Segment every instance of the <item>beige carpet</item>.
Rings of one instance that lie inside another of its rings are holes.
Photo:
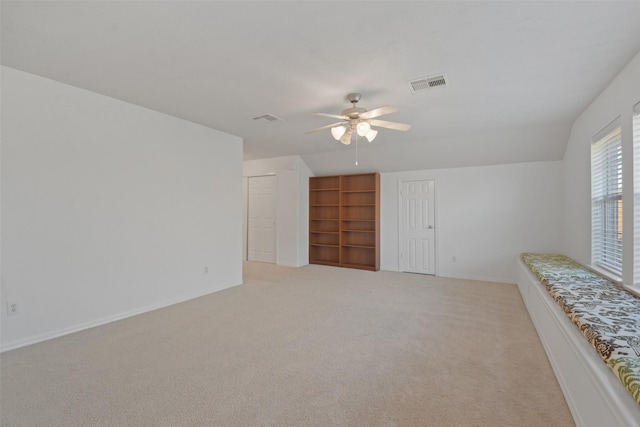
[[[388,272],[370,272],[319,266],[296,269],[258,263],[245,263],[244,285],[125,320],[2,354],[0,407],[3,426],[507,426],[573,426],[573,421],[516,286]]]

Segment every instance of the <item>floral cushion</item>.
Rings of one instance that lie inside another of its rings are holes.
[[[640,299],[603,277],[587,269],[572,259],[562,255],[532,254],[522,254],[522,259],[546,288],[552,297],[581,332],[640,405]]]

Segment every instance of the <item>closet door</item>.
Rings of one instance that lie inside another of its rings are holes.
[[[400,271],[408,272],[435,275],[435,200],[434,193],[435,183],[432,179],[424,181],[402,181],[400,195],[400,216],[401,220],[400,251]]]
[[[275,192],[276,176],[260,176],[256,177],[249,177],[248,182],[248,191],[249,195],[248,200],[248,260],[271,263],[275,263],[275,248],[276,240],[275,226],[276,222],[275,211]]]

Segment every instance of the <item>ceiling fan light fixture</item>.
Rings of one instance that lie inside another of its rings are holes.
[[[331,133],[334,139],[339,141],[344,134],[345,134],[346,128],[346,127],[341,125],[331,128]]]
[[[371,142],[376,138],[378,131],[373,129],[370,129],[368,133],[365,136],[368,141]]]
[[[343,110],[340,115],[324,113],[313,113],[314,115],[331,118],[339,119],[339,122],[325,125],[305,133],[307,134],[327,129],[330,129],[332,137],[345,145],[351,145],[352,136],[355,134],[356,164],[357,166],[358,137],[366,138],[371,144],[377,136],[378,131],[370,127],[384,128],[401,131],[406,131],[410,129],[411,125],[400,123],[387,121],[378,119],[378,117],[399,111],[397,108],[387,105],[371,110],[367,110],[356,105],[360,99],[361,95],[357,93],[352,93],[347,95],[347,99],[352,103],[352,107]]]
[[[357,124],[357,132],[359,136],[365,136],[370,132],[371,128],[369,123],[365,121],[363,121]]]
[[[343,136],[339,139],[341,143],[342,143],[345,145],[349,145],[351,142],[351,138],[352,132],[350,129],[346,131]]]

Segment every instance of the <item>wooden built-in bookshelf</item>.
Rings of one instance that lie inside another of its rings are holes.
[[[309,258],[311,263],[379,271],[379,220],[380,176],[376,173],[364,174],[315,177],[310,178],[309,211]]]

